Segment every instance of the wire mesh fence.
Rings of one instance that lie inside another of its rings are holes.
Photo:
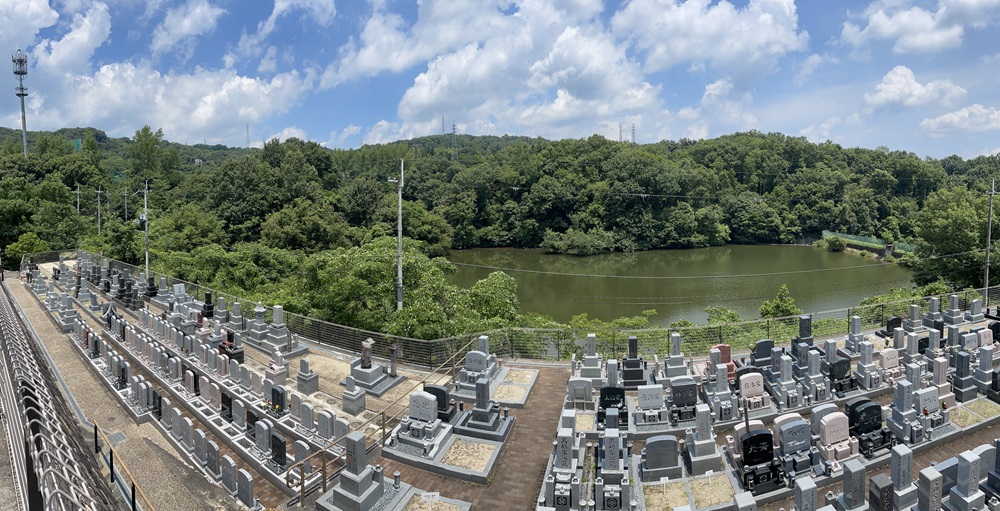
[[[637,337],[640,352],[648,358],[669,353],[671,333],[679,333],[685,355],[705,355],[714,344],[728,344],[736,351],[751,349],[758,339],[773,339],[776,345],[788,344],[799,332],[799,316],[753,320],[727,324],[664,328],[656,327],[633,330],[607,328],[589,332],[568,327],[548,329],[511,327],[431,340],[410,338],[359,329],[287,312],[283,315],[288,329],[296,335],[346,352],[359,354],[362,340],[369,338],[375,340],[374,355],[388,358],[390,346],[398,346],[401,351],[400,359],[410,364],[430,368],[437,367],[458,353],[462,355],[471,348],[470,339],[486,334],[490,339],[491,350],[502,357],[511,359],[566,360],[573,355],[582,356],[587,334],[594,333],[597,338],[597,350],[605,357],[621,357],[626,354],[629,336]],[[860,316],[863,330],[882,328],[892,317],[907,318],[912,305],[918,305],[920,315],[929,311],[931,296],[905,300],[811,313],[813,338],[847,337],[853,316]],[[136,266],[81,251],[72,251],[31,254],[35,264],[42,264],[74,259],[86,253],[94,262],[107,262],[112,268],[138,275],[144,271]],[[186,293],[202,299],[207,292],[229,304],[249,303],[233,295],[155,272],[150,272],[160,287],[184,284]],[[959,309],[968,309],[973,300],[989,298],[986,303],[994,302],[1000,294],[1000,285],[989,288],[969,290],[937,296],[942,310],[949,308],[949,295],[957,295]],[[250,315],[252,307],[242,307],[242,314]],[[265,320],[270,321],[270,307],[266,307]],[[22,261],[22,271],[27,267],[28,255]]]
[[[887,242],[880,238],[869,236],[854,235],[825,230],[822,230],[822,238],[833,237],[837,237],[861,245],[870,246],[873,248],[882,249],[887,246]],[[903,242],[896,242],[892,244],[894,252],[914,253],[917,245]]]

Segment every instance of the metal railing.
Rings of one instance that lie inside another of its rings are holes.
[[[115,452],[112,443],[95,420],[93,428],[94,434],[95,454],[105,462],[109,472],[110,484],[119,486],[123,495],[128,499],[128,508],[132,511],[155,511],[155,509],[139,486],[125,463],[121,460],[116,461]]]
[[[569,327],[546,329],[510,327],[431,340],[416,339],[363,330],[286,312],[285,321],[290,331],[302,337],[351,353],[359,353],[361,341],[369,337],[376,340],[375,355],[388,358],[388,348],[395,343],[402,347],[406,363],[427,368],[434,368],[469,350],[469,340],[485,334],[490,337],[491,351],[510,359],[566,360],[574,354],[582,355],[587,334],[596,333],[599,351],[606,357],[620,357],[626,354],[628,337],[635,335],[638,339],[640,352],[649,356],[668,353],[670,349],[670,333],[680,333],[684,354],[689,355],[705,355],[714,344],[728,344],[735,350],[750,350],[759,339],[774,339],[777,345],[789,343],[798,333],[798,316],[754,320],[718,325],[699,325],[683,327],[653,327],[635,330],[603,328],[580,330]],[[890,317],[907,317],[911,304],[920,305],[921,315],[928,310],[932,296],[811,313],[813,337],[847,337],[853,315],[861,317],[863,330],[881,328]],[[938,295],[942,310],[948,307],[948,294],[958,294],[960,308],[967,309],[973,299],[990,297],[985,303],[994,303],[1000,296],[1000,287],[986,288]],[[157,279],[166,277],[168,284],[183,283],[188,294],[209,292],[226,298],[227,302],[248,303],[232,295],[156,273]],[[56,262],[61,254],[68,260],[77,257],[77,250],[32,254],[36,263]],[[138,267],[108,259],[109,264],[114,268],[138,272]],[[253,313],[247,307],[241,311],[246,316]],[[106,259],[93,254],[94,262]],[[27,266],[26,255],[22,262],[22,269]]]

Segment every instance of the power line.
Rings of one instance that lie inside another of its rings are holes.
[[[510,268],[450,261],[453,265],[460,266],[482,268],[500,271],[552,275],[585,278],[606,278],[632,280],[676,280],[741,278],[764,277],[783,275],[814,273],[867,268],[874,268],[897,264],[893,262],[887,262],[864,265],[857,265],[834,268],[763,273],[715,275],[667,276],[604,275],[596,274],[569,273]],[[915,261],[945,258],[971,254],[981,252],[978,250],[917,259]]]

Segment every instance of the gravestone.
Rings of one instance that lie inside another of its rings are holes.
[[[223,487],[232,495],[237,495],[236,470],[236,466],[232,458],[228,455],[221,456],[220,467],[222,483]]]
[[[307,357],[302,357],[299,362],[300,366],[296,378],[297,388],[298,392],[308,395],[319,391],[319,374],[311,370],[309,366],[309,361]]]
[[[366,391],[356,386],[355,380],[351,375],[345,378],[345,390],[342,396],[343,400],[342,410],[346,413],[356,416],[366,409],[365,400]]]
[[[333,438],[333,424],[336,416],[329,411],[325,410],[322,410],[317,413],[317,433],[321,438],[329,440]]]
[[[657,481],[665,477],[672,479],[682,477],[682,469],[679,461],[678,440],[674,435],[657,435],[646,440],[645,448],[641,452],[642,458],[640,469],[641,478],[643,482],[650,482]]]
[[[239,469],[237,472],[237,476],[238,498],[244,505],[252,509],[256,507],[257,502],[253,494],[253,478],[250,473],[243,469]]]
[[[373,509],[376,503],[384,493],[382,468],[368,466],[365,435],[359,432],[351,432],[345,440],[346,466],[341,474],[340,480],[333,489],[319,497],[316,502],[317,511],[331,511],[335,510],[360,511]]]
[[[955,395],[956,401],[961,402],[969,401],[977,397],[978,392],[971,367],[971,354],[966,351],[960,351],[956,356],[956,369],[952,385],[952,391]]]
[[[959,454],[957,458],[957,470],[956,485],[949,491],[948,508],[957,511],[964,511],[981,510],[985,508],[985,493],[980,489],[981,469],[979,456],[971,451],[966,451]]]
[[[722,455],[716,444],[714,432],[711,423],[711,409],[705,404],[698,404],[695,408],[695,429],[686,429],[684,459],[688,474],[693,476],[719,470],[722,463]]]
[[[893,495],[892,500],[893,504],[893,508],[898,510],[907,509],[916,504],[917,495],[916,488],[912,481],[912,460],[913,454],[911,449],[904,445],[896,445],[891,452],[891,469],[892,489]]]
[[[942,507],[943,481],[943,475],[933,467],[926,467],[919,472],[917,485],[918,489],[918,496],[917,503],[918,509],[928,511],[941,511]]]
[[[437,410],[438,418],[446,422],[450,422],[456,413],[456,408],[454,404],[450,399],[447,389],[443,386],[425,383],[423,387],[424,391],[429,393],[435,397],[437,405]]]

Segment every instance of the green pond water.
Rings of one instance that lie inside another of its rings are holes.
[[[616,253],[585,257],[546,254],[539,250],[521,249],[476,249],[452,251],[448,258],[458,265],[458,273],[451,277],[453,283],[467,287],[501,267],[517,281],[522,311],[546,314],[561,322],[568,322],[572,316],[583,313],[608,321],[618,317],[639,315],[643,310],[654,309],[658,312],[652,322],[663,326],[680,319],[701,323],[707,319],[706,306],[719,305],[737,311],[743,319],[756,319],[760,303],[775,296],[781,284],[787,284],[796,304],[807,313],[852,307],[865,297],[884,293],[892,288],[909,285],[911,274],[909,269],[845,253],[834,253],[808,246],[780,245],[733,246],[700,249],[651,251],[626,254]]]

